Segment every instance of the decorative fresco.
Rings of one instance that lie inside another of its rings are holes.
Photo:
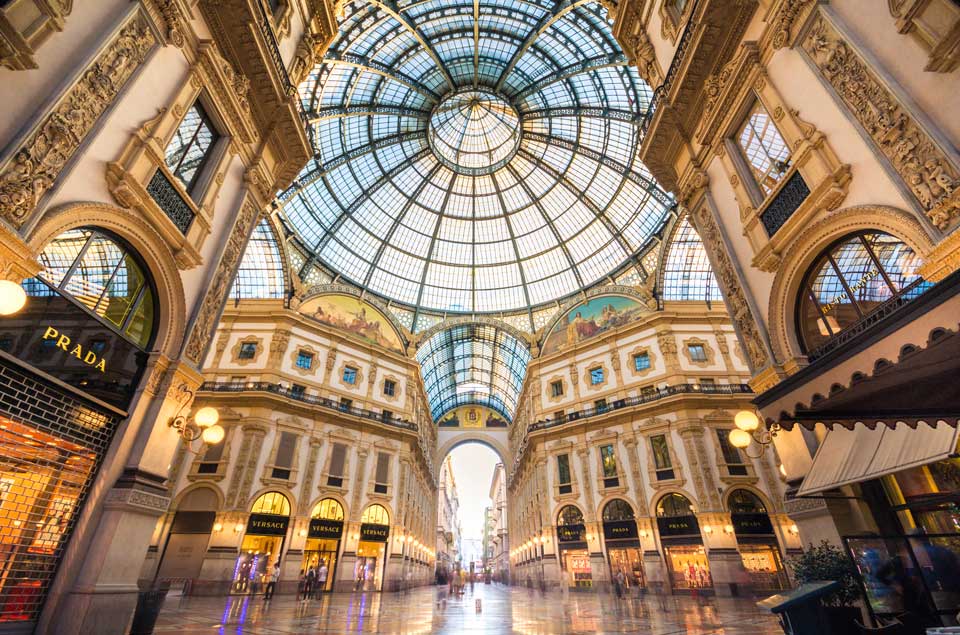
[[[369,304],[351,296],[336,294],[328,294],[308,299],[297,309],[303,314],[322,323],[351,333],[365,340],[391,350],[402,353],[404,349],[399,337],[389,320],[378,310]]]
[[[607,331],[624,325],[636,319],[648,309],[635,300],[622,296],[605,295],[593,298],[572,308],[564,317],[557,321],[544,341],[541,354],[546,355],[563,350]]]
[[[438,423],[438,427],[452,427],[473,428],[496,427],[508,427],[508,422],[498,413],[485,407],[477,406],[463,406],[453,410],[442,417]]]

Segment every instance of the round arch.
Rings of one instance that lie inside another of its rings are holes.
[[[360,512],[360,519],[363,523],[363,517],[367,512],[373,508],[381,508],[387,516],[387,523],[376,523],[381,524],[392,525],[395,519],[393,512],[388,504],[382,501],[377,501],[375,502],[371,502],[364,506]]]
[[[340,494],[329,492],[327,492],[311,501],[307,510],[308,515],[312,516],[313,510],[325,499],[330,499],[334,500],[340,505],[343,510],[345,522],[350,518],[350,510],[344,498]]]
[[[680,496],[686,499],[690,504],[692,513],[695,514],[699,512],[699,506],[697,500],[687,492],[679,489],[668,489],[656,493],[652,500],[650,509],[652,510],[654,517],[659,517],[657,510],[661,502],[666,498],[673,495]]]
[[[783,363],[804,356],[794,324],[800,288],[809,269],[823,250],[846,235],[865,230],[875,230],[885,232],[902,240],[920,256],[924,257],[933,249],[934,244],[929,235],[913,214],[893,207],[863,205],[845,208],[816,223],[803,233],[790,248],[783,254],[771,287],[768,316],[768,327],[774,354],[778,362]]]
[[[730,497],[738,490],[743,490],[756,497],[765,508],[767,514],[771,514],[775,513],[772,501],[768,496],[757,488],[748,484],[736,484],[728,487],[723,493],[721,497],[725,510],[730,511]]]
[[[601,522],[605,521],[605,513],[610,506],[622,502],[630,511],[630,518],[636,518],[636,505],[635,505],[623,495],[610,495],[601,500],[597,510],[597,518],[599,518]]]
[[[52,240],[68,230],[83,227],[92,227],[107,230],[122,239],[138,254],[149,271],[157,293],[158,317],[153,349],[171,358],[177,358],[183,343],[186,321],[186,309],[183,285],[175,258],[165,240],[146,221],[127,210],[110,204],[94,202],[80,202],[60,206],[45,215],[31,232],[27,242],[33,252],[38,253]]]
[[[552,523],[555,525],[560,525],[560,515],[568,508],[573,508],[579,513],[581,521],[585,523],[586,521],[583,511],[580,506],[574,503],[567,502],[557,505],[555,508],[552,515]]]
[[[207,511],[219,511],[223,508],[225,498],[221,490],[215,484],[205,482],[203,483],[194,483],[183,489],[176,497],[170,506],[170,511],[178,511],[187,499],[194,493],[205,490],[211,492],[216,500],[215,508]]]
[[[249,512],[257,500],[264,495],[270,493],[278,493],[285,496],[290,506],[290,516],[294,516],[298,510],[296,499],[292,492],[287,488],[282,486],[272,485],[274,486],[265,487],[258,490],[248,499],[245,509]]]
[[[417,348],[436,334],[456,326],[468,324],[480,324],[492,326],[505,331],[529,347],[534,343],[533,336],[501,320],[494,317],[478,315],[466,315],[462,316],[449,317],[415,335],[414,347]]]
[[[443,461],[450,452],[458,446],[470,443],[479,443],[487,446],[495,452],[503,465],[507,467],[509,464],[507,459],[510,455],[506,446],[490,435],[490,433],[482,430],[459,432],[453,437],[444,442],[438,449],[434,465],[438,474]]]

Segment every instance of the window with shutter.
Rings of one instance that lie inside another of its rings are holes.
[[[390,454],[383,452],[378,452],[375,476],[375,482],[374,489],[376,493],[386,494],[389,477]]]
[[[208,445],[200,463],[196,471],[201,474],[213,474],[217,473],[220,461],[222,457],[225,443],[221,442],[214,445]]]
[[[332,449],[327,482],[328,486],[338,487],[342,486],[346,452],[346,447],[342,444],[338,443],[334,443]]]
[[[291,469],[297,441],[298,438],[296,434],[291,432],[282,432],[280,438],[272,472],[272,477],[286,480],[290,478]]]

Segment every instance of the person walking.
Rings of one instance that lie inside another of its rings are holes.
[[[626,583],[626,579],[622,569],[617,571],[614,579],[614,583],[616,594],[618,599],[622,599],[624,592],[624,588]]]
[[[319,597],[320,594],[326,590],[326,586],[329,573],[328,567],[325,561],[321,561],[320,567],[317,573],[317,584],[314,593],[315,597]]]
[[[263,581],[265,585],[264,596],[264,600],[268,600],[272,599],[279,578],[280,570],[279,562],[276,562],[271,570],[269,567],[263,576]]]

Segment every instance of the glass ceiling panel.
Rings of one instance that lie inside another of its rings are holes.
[[[697,232],[684,217],[675,231],[669,245],[669,249],[664,263],[662,299],[669,300],[721,301],[723,299],[707,256],[706,251]]]
[[[300,98],[312,121],[313,159],[278,201],[289,225],[319,262],[360,287],[413,308],[445,312],[503,312],[535,307],[566,297],[592,285],[644,251],[665,221],[672,202],[636,159],[641,139],[639,125],[653,93],[630,66],[612,35],[605,9],[599,4],[550,0],[386,0],[373,3],[355,1],[345,5],[339,33],[326,55],[299,88]]]
[[[531,354],[526,345],[506,331],[489,325],[468,324],[455,326],[436,334],[423,343],[416,353],[434,421],[438,421],[447,412],[462,405],[474,403],[487,406],[497,411],[509,420],[513,418]]]

